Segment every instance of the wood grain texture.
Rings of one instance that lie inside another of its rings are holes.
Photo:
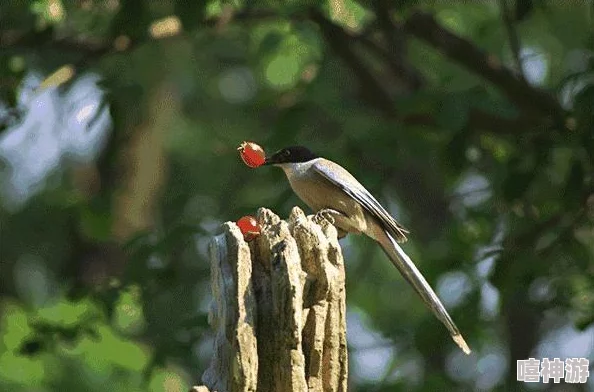
[[[245,242],[237,226],[231,222],[224,223],[224,233],[214,238],[211,244],[211,280],[213,297],[209,321],[216,334],[212,360],[202,379],[204,385],[192,390],[225,392],[246,391],[347,391],[348,366],[346,334],[345,274],[343,258],[334,227],[326,222],[317,223],[296,206],[287,221],[282,220],[268,209],[260,208],[256,217],[262,229],[261,235],[249,244]]]

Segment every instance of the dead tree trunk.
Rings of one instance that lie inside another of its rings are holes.
[[[209,367],[202,377],[204,386],[194,387],[194,391],[228,392],[249,391],[267,392],[320,391],[347,391],[347,354],[345,308],[345,278],[343,258],[334,227],[328,224],[319,225],[295,206],[287,222],[262,207],[257,217],[263,233],[248,245],[234,222],[224,224],[224,233],[214,238],[211,247],[211,276],[213,299],[208,322],[216,332],[213,357]]]

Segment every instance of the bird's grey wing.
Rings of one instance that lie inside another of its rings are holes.
[[[351,197],[360,203],[372,216],[376,217],[393,236],[399,242],[404,242],[407,240],[406,235],[409,232],[397,222],[362,184],[345,169],[335,163],[325,159],[321,159],[313,165],[315,171],[340,188]],[[348,185],[345,181],[348,180]]]

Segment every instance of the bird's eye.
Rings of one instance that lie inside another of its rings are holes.
[[[288,150],[286,150],[282,153],[286,156],[292,155],[290,154],[292,153]]]

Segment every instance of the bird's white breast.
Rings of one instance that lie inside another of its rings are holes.
[[[321,159],[317,158],[306,162],[296,163],[284,163],[279,165],[284,171],[289,179],[297,177],[298,178],[308,174],[308,170],[318,161]]]

